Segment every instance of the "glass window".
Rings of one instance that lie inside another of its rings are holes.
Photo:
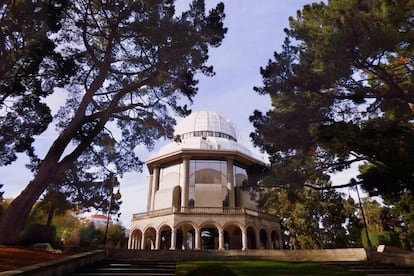
[[[195,188],[196,185],[221,184],[222,188],[222,196],[223,206],[226,206],[228,196],[227,183],[227,165],[226,161],[214,160],[190,160],[189,169],[189,189],[190,187],[189,196],[189,202],[194,202],[196,197],[195,194],[196,189]],[[196,201],[193,206],[197,206]]]

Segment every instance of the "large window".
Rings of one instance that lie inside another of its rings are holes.
[[[227,207],[229,206],[229,192],[227,186],[227,161],[213,160],[190,160],[189,165],[189,205],[195,207],[199,207],[201,206],[206,207],[210,204],[212,205],[207,207]],[[240,196],[242,183],[247,179],[246,170],[234,164],[233,169],[233,178],[235,198],[235,205],[238,206],[241,204]]]
[[[189,205],[197,207],[219,207],[228,205],[227,176],[227,165],[226,161],[210,160],[190,160],[189,166]]]

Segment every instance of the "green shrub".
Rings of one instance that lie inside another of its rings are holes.
[[[31,224],[22,232],[21,237],[21,241],[23,245],[30,245],[36,243],[49,243],[53,245],[55,244],[56,238],[56,228],[53,226],[49,226],[41,224]]]

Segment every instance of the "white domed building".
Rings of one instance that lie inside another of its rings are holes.
[[[258,211],[255,200],[250,193],[242,188],[243,182],[247,180],[246,169],[254,165],[264,165],[263,161],[253,156],[252,152],[238,142],[238,136],[235,128],[229,120],[216,112],[202,111],[193,113],[176,124],[175,140],[166,145],[146,162],[150,174],[147,205],[147,212],[132,215],[128,249],[179,250],[225,249],[278,249],[281,244],[281,234],[279,218]]]

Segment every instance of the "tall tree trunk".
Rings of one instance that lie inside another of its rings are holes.
[[[0,244],[11,245],[15,245],[19,244],[19,237],[22,230],[28,218],[33,205],[43,192],[49,183],[48,178],[48,173],[39,171],[39,173],[26,187],[21,193],[21,194],[14,199],[6,211],[3,215],[0,224]]]
[[[19,244],[19,236],[28,218],[33,205],[53,180],[61,165],[59,165],[59,160],[68,144],[71,139],[75,123],[72,120],[72,124],[64,130],[54,142],[46,155],[39,168],[38,172],[21,193],[11,203],[5,213],[4,213],[0,222],[0,244],[13,245]]]

